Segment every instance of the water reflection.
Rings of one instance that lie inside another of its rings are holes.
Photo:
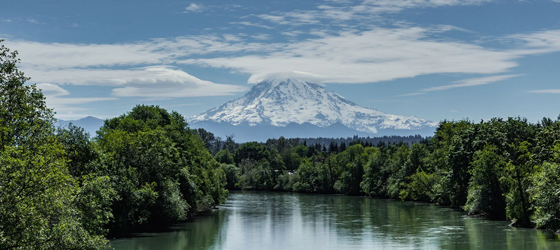
[[[210,214],[201,215],[186,223],[178,225],[164,232],[139,234],[132,238],[116,240],[111,241],[111,246],[116,249],[123,250],[147,250],[156,249],[160,250],[173,249],[208,249],[218,241],[222,240],[220,236],[220,231],[225,223],[227,216],[227,211],[215,211]]]
[[[509,227],[506,222],[497,222],[471,218],[460,212],[426,203],[403,202],[381,199],[328,195],[253,192],[232,192],[227,203],[209,215],[198,217],[193,221],[179,225],[172,231],[128,239],[113,241],[113,247],[118,250],[139,249],[244,249],[373,249],[490,249],[494,250],[507,249],[560,249],[560,240],[542,231]]]

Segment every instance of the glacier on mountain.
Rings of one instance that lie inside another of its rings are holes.
[[[429,128],[435,128],[438,124],[413,116],[409,117],[389,114],[370,108],[361,107],[338,94],[324,88],[318,84],[296,79],[277,79],[263,81],[253,87],[248,93],[241,97],[198,115],[189,118],[190,123],[205,122],[226,123],[234,125],[247,124],[251,126],[264,125],[270,125],[278,127],[284,127],[291,123],[301,124],[308,123],[323,128],[339,123],[354,130],[370,134],[377,134],[379,130],[415,130]]]

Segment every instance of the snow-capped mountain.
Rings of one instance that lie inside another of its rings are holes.
[[[317,84],[295,79],[278,79],[264,81],[256,85],[244,96],[235,100],[228,102],[217,108],[211,109],[199,115],[189,118],[190,123],[200,127],[213,123],[213,128],[219,124],[226,125],[234,125],[227,127],[234,128],[239,126],[252,127],[254,131],[258,126],[270,126],[278,128],[294,127],[294,125],[313,125],[319,128],[327,128],[338,125],[342,125],[348,129],[370,135],[387,135],[382,131],[400,131],[410,135],[419,130],[429,130],[433,131],[437,123],[430,122],[413,116],[409,117],[389,114],[370,108],[362,107],[348,100],[336,93],[328,90]]]

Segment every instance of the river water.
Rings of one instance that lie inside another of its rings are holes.
[[[522,249],[532,250],[543,249],[560,249],[560,242],[557,237],[540,230],[515,228],[509,227],[506,221],[491,221],[468,217],[465,213],[425,203],[411,202],[332,195],[237,191],[230,194],[227,203],[210,213],[196,217],[190,221],[178,225],[165,232],[140,234],[132,238],[111,241],[111,245],[118,250],[179,250],[206,249],[257,250],[296,249],[315,250],[334,249],[338,250],[353,249]]]

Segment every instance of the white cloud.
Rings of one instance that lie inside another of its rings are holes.
[[[274,15],[266,14],[260,14],[262,15],[258,15],[258,17],[262,18],[262,19],[277,23],[284,24],[289,24],[289,22],[285,20],[285,17],[283,16]]]
[[[169,39],[156,39],[134,43],[110,44],[84,44],[42,43],[18,40],[6,40],[5,43],[7,47],[20,52],[19,56],[22,60],[24,68],[43,69],[77,68],[98,67],[110,67],[114,66],[167,64],[175,61],[179,57],[216,53],[244,52],[259,51],[269,51],[274,49],[277,45],[241,42],[236,35],[225,35],[221,36],[202,36],[180,37]]]
[[[340,4],[348,4],[352,3],[352,0],[328,0],[326,1]]]
[[[115,97],[131,97],[163,98],[230,95],[236,93],[246,91],[246,86],[219,84],[201,80],[190,75],[179,69],[170,68],[164,65],[173,63],[177,57],[212,53],[217,52],[227,52],[269,49],[250,43],[242,43],[228,38],[213,36],[200,36],[196,37],[181,37],[173,39],[155,39],[151,41],[123,44],[77,44],[43,43],[15,40],[8,40],[5,44],[10,48],[19,51],[22,59],[21,69],[32,78],[30,82],[37,83],[44,90],[48,106],[54,108],[59,118],[77,118],[89,109],[79,105],[95,102],[115,100]],[[72,98],[72,94],[62,88],[59,84],[86,85],[93,85],[115,87],[113,93],[114,97],[104,98],[91,97],[85,98]]]
[[[259,34],[251,36],[253,38],[259,40],[266,40],[270,39],[270,35],[268,34]]]
[[[476,78],[468,79],[453,82],[457,84],[454,84],[441,86],[433,87],[421,90],[422,91],[426,92],[437,91],[445,90],[454,88],[469,87],[474,86],[485,85],[500,81],[502,81],[515,77],[522,76],[520,75],[498,75],[496,76],[492,76]]]
[[[531,93],[549,94],[560,94],[560,89],[546,89],[544,90],[538,90],[528,91]]]
[[[420,92],[416,92],[418,93],[413,93],[398,95],[398,97],[414,96],[423,95],[427,93]]]
[[[55,97],[69,95],[70,93],[66,90],[62,88],[55,84],[47,83],[40,83],[42,84],[37,84],[37,87],[42,90],[42,93],[46,96],[51,96]]]
[[[69,118],[84,117],[80,115],[90,109],[78,105],[88,103],[117,100],[117,97],[140,97],[152,99],[160,99],[185,97],[218,96],[229,95],[247,91],[247,87],[234,85],[219,84],[199,79],[183,71],[166,67],[147,67],[147,68],[127,70],[85,69],[65,70],[61,72],[46,72],[41,78],[63,83],[101,85],[116,86],[112,93],[113,97],[102,98],[98,97],[76,98],[66,97],[70,96],[70,92],[56,84],[48,83],[41,83],[37,84],[46,97],[47,105],[55,110],[58,118]],[[70,73],[70,75],[64,75]]]
[[[1,21],[10,23],[13,21],[10,19],[4,19]]]
[[[296,31],[292,31],[282,32],[281,34],[292,37],[296,37],[304,33],[303,31],[295,30]]]
[[[268,75],[280,72],[302,72],[315,76],[313,80],[317,82],[330,83],[364,83],[384,81],[430,74],[445,73],[488,74],[502,73],[518,65],[514,60],[521,55],[508,51],[498,51],[480,46],[455,41],[431,40],[430,35],[441,30],[416,27],[394,29],[376,28],[372,30],[360,32],[344,32],[334,35],[324,34],[324,37],[279,45],[272,51],[265,54],[193,59],[183,60],[178,63],[194,64],[220,68],[230,68],[245,73],[252,74],[248,82],[253,83],[266,79]]]
[[[32,18],[28,18],[27,21],[31,23],[38,24],[40,24],[38,20]]]
[[[269,26],[257,23],[256,23],[245,21],[241,22],[230,22],[230,24],[239,25],[250,26],[263,28],[268,29],[274,29],[274,28]]]
[[[83,117],[83,115],[76,116],[75,112],[79,112],[88,110],[87,108],[79,107],[75,105],[97,102],[105,101],[116,100],[116,98],[87,97],[88,98],[69,98],[63,96],[69,96],[70,92],[66,90],[55,84],[49,83],[40,83],[36,86],[41,89],[46,98],[47,105],[49,108],[53,108],[57,115],[58,118],[69,117],[75,118],[76,117]]]
[[[40,71],[30,71],[35,78],[50,82],[56,82],[61,84],[111,86],[117,87],[113,92],[114,96],[139,97],[179,97],[212,96],[231,95],[236,93],[243,92],[248,89],[244,86],[230,85],[213,83],[208,81],[201,80],[181,70],[162,66],[152,66],[150,67],[129,69],[123,70],[101,69],[72,69]],[[50,85],[43,85],[52,92],[57,89],[60,97],[60,87],[56,88]]]
[[[507,38],[523,42],[524,47],[526,47],[530,50],[519,50],[518,53],[521,54],[534,54],[539,52],[543,53],[547,53],[551,52],[560,51],[560,30],[549,30],[545,31],[537,32],[526,34],[519,34],[508,36]]]
[[[238,42],[243,40],[239,37],[231,34],[227,34],[223,35],[223,36],[226,41],[233,42]]]
[[[178,63],[230,69],[237,72],[250,74],[249,82],[254,83],[272,77],[297,77],[321,83],[368,83],[440,73],[489,74],[503,73],[517,66],[516,59],[527,55],[560,51],[560,29],[505,37],[522,43],[520,48],[511,50],[498,50],[464,42],[442,39],[444,32],[455,28],[451,26],[421,27],[405,26],[400,28],[375,28],[364,31],[347,31],[334,33],[327,29],[308,32],[319,37],[281,43],[245,42],[242,37],[251,36],[262,39],[267,38],[265,34],[209,35],[182,37],[116,44],[77,44],[43,43],[15,40],[5,42],[8,47],[19,50],[23,62],[22,69],[35,82],[44,83],[86,85],[100,85],[118,87],[113,93],[117,96],[134,96],[147,97],[151,94],[160,98],[220,95],[229,95],[245,91],[242,87],[208,82],[198,79],[179,69],[166,66]],[[449,85],[427,89],[422,92],[486,84],[516,75],[502,75],[465,80]],[[299,30],[292,34],[301,34]],[[158,92],[165,89],[169,92]]]
[[[146,75],[139,78],[133,78],[129,79],[125,87],[113,89],[113,95],[123,97],[137,97],[160,98],[195,97],[206,96],[217,96],[230,95],[247,91],[247,87],[234,85],[219,84],[199,79],[183,71],[164,67],[150,67],[141,71]]]
[[[450,112],[455,113],[459,112],[456,110],[450,110]]]
[[[363,5],[383,7],[387,7],[403,9],[408,8],[414,8],[437,7],[447,6],[462,5],[477,5],[485,3],[495,1],[493,0],[364,0]]]
[[[320,5],[315,10],[300,10],[285,12],[276,12],[269,14],[256,15],[261,19],[283,25],[293,25],[316,24],[330,22],[339,22],[352,21],[359,19],[364,21],[375,19],[373,15],[375,16],[387,13],[394,13],[402,11],[406,9],[419,8],[434,8],[447,6],[470,5],[479,5],[484,3],[496,1],[497,0],[366,0],[356,5],[352,5],[351,1],[339,0],[328,0],[331,2],[340,6]]]
[[[202,12],[204,8],[203,5],[194,3],[191,3],[190,5],[186,7],[184,12],[186,13],[191,12]]]
[[[496,0],[362,0],[355,4],[348,0],[329,0],[313,10],[300,10],[249,15],[229,24],[242,28],[249,26],[264,28],[254,33],[247,29],[243,30],[246,34],[228,34],[202,35],[113,44],[88,44],[42,43],[19,40],[8,40],[5,44],[10,48],[19,50],[23,62],[22,69],[45,89],[50,102],[54,102],[72,112],[70,103],[83,103],[106,100],[97,98],[65,98],[72,95],[58,84],[64,84],[109,86],[115,88],[112,95],[120,97],[171,98],[197,96],[228,95],[245,91],[246,87],[221,84],[202,80],[170,65],[185,64],[230,69],[234,72],[250,74],[249,82],[254,83],[272,77],[297,77],[321,83],[368,83],[442,73],[487,74],[497,74],[507,72],[518,65],[516,60],[527,55],[560,51],[560,30],[553,30],[507,36],[503,40],[516,41],[519,46],[515,49],[494,49],[471,43],[446,38],[444,32],[452,30],[470,31],[451,26],[418,27],[410,23],[389,21],[392,28],[382,28],[387,22],[379,15],[415,8],[435,8],[444,6],[477,5]],[[487,84],[517,76],[513,75],[499,75],[457,81],[450,85],[430,88],[401,96],[421,95],[431,91]],[[297,25],[290,28],[276,31],[289,41],[280,42],[270,39],[272,33],[264,34],[260,32],[275,31],[282,25]],[[197,12],[221,7],[190,3],[183,12]],[[558,90],[536,90],[532,93],[554,93]],[[27,22],[40,23],[36,19],[28,18]],[[307,30],[301,25],[314,25]]]
[[[320,17],[325,16],[321,13],[324,11],[308,10],[297,10],[299,11],[287,12],[277,12],[269,14],[265,14],[255,15],[259,18],[273,23],[284,25],[299,25],[320,24]]]
[[[477,86],[490,84],[501,81],[520,76],[523,75],[497,75],[495,76],[491,76],[475,78],[461,80],[452,82],[456,84],[453,84],[434,87],[423,89],[418,92],[414,93],[399,95],[399,97],[420,95],[427,94],[427,92],[447,90],[449,89],[467,87]],[[452,110],[450,112],[458,112]]]

